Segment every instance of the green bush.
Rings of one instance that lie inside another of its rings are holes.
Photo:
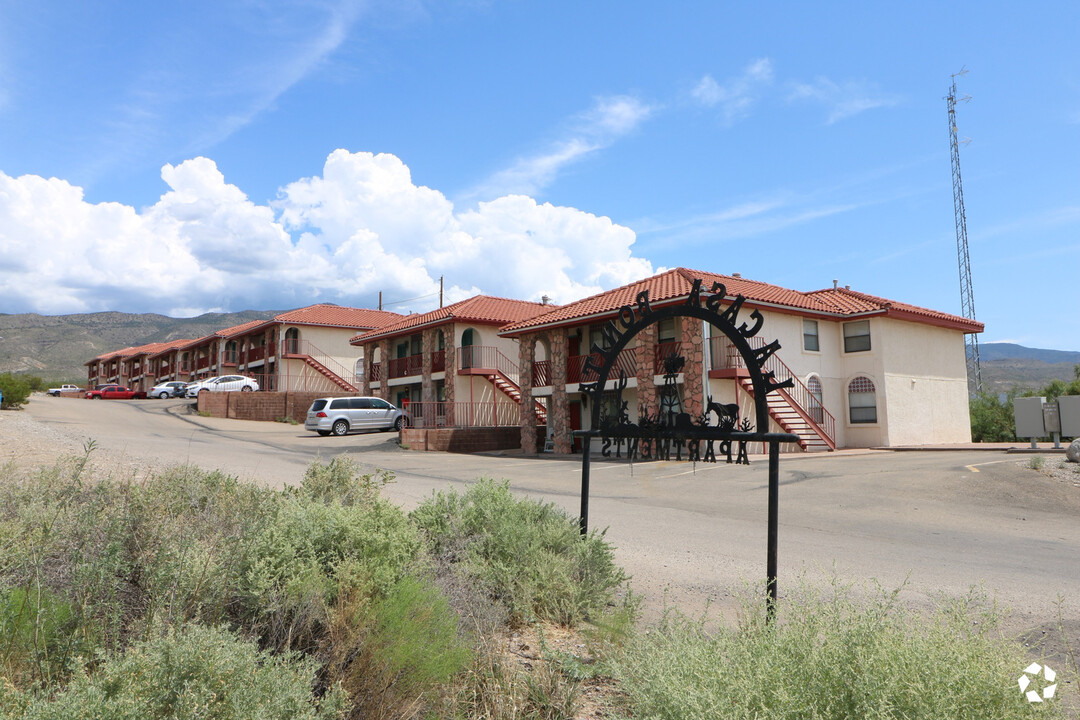
[[[258,651],[257,646],[221,629],[190,625],[180,631],[132,645],[123,653],[110,658],[92,674],[84,669],[77,673],[68,687],[54,696],[13,693],[0,694],[0,707],[11,720],[67,720],[71,718],[108,718],[112,720],[318,720],[344,717],[345,695],[335,688],[319,699],[313,695],[316,662],[291,656],[274,656]]]
[[[831,597],[802,589],[780,603],[778,622],[768,623],[760,595],[745,602],[737,628],[706,632],[702,623],[677,615],[668,616],[662,626],[638,637],[610,663],[635,716],[663,719],[835,718],[929,720],[1003,720],[1026,716],[1032,709],[1017,687],[1017,676],[1030,661],[1018,644],[995,636],[997,616],[978,596],[943,604],[930,618],[901,608],[896,593],[879,593],[864,601],[853,600],[849,590],[835,586]],[[1045,717],[1060,717],[1056,705],[1037,708]]]
[[[0,390],[3,396],[0,409],[8,409],[17,408],[26,403],[31,393],[31,385],[22,377],[9,372],[0,374]]]
[[[498,483],[488,479],[472,485],[463,495],[452,491],[436,493],[410,514],[425,534],[435,557],[457,566],[494,598],[506,606],[514,623],[544,619],[568,625],[602,615],[616,600],[617,591],[629,580],[615,563],[612,549],[600,531],[581,537],[577,521],[552,504],[512,496],[507,482]]]
[[[1015,427],[1013,409],[1013,393],[1009,394],[1003,402],[996,395],[986,392],[982,392],[970,399],[969,405],[971,424],[972,438],[974,442],[1011,442],[1017,440],[1014,433]]]

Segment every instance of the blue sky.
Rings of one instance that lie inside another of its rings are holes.
[[[450,301],[478,293],[564,302],[674,266],[732,273],[805,291],[840,285],[957,314],[960,307],[945,98],[952,74],[965,67],[958,111],[962,166],[977,316],[988,328],[980,340],[1080,351],[1080,196],[1080,6],[1070,3],[687,3],[595,2],[342,2],[28,3],[0,0],[0,312],[66,313],[111,310],[189,315],[209,310],[286,309],[320,301],[373,307],[380,291],[390,309],[428,311],[443,275]]]

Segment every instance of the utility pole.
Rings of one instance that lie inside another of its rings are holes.
[[[379,291],[378,310],[382,311],[382,291]]]
[[[952,75],[952,84],[947,99],[951,152],[954,209],[961,296],[961,312],[964,317],[972,320],[976,319],[975,313],[969,249],[966,226],[966,217],[963,196],[960,166],[958,131],[955,112],[957,97],[956,77],[967,74],[966,68]],[[968,333],[965,337],[968,383],[970,396],[976,394],[982,390],[978,337],[976,333]],[[966,102],[970,100],[970,96],[962,96],[960,100]]]
[[[444,277],[440,275],[440,280],[439,303],[439,309],[443,308],[443,285]]]

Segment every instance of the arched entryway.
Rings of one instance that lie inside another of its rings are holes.
[[[461,359],[461,368],[470,368],[474,366],[472,349],[475,344],[478,336],[472,328],[467,328],[463,333],[461,343],[462,348]]]
[[[290,328],[286,330],[284,338],[284,352],[287,354],[295,354],[299,353],[299,344],[300,334],[298,328]]]

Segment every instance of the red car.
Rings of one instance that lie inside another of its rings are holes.
[[[87,399],[123,399],[146,398],[146,393],[142,391],[136,391],[120,385],[105,385],[85,393]]]

